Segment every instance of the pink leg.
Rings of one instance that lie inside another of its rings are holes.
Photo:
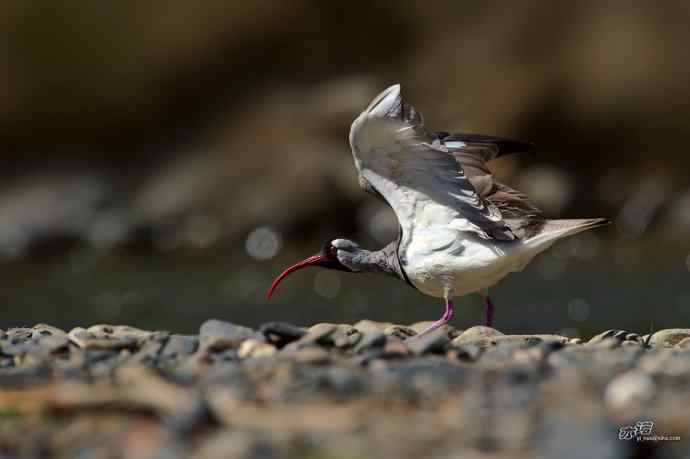
[[[453,318],[454,314],[454,306],[452,300],[446,299],[445,311],[442,317],[424,330],[415,337],[419,337],[433,331],[449,322]]]
[[[487,295],[485,298],[485,306],[486,326],[488,327],[492,327],[495,309],[494,305],[491,300]]]

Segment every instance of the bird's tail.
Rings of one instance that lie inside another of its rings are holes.
[[[580,233],[587,230],[610,224],[610,220],[603,218],[597,218],[595,219],[573,219],[547,220],[539,232],[534,236],[524,241],[522,248],[518,253],[520,260],[517,270],[521,270],[533,257],[547,249],[555,242],[560,239]]]
[[[595,218],[593,219],[569,219],[547,220],[541,229],[536,235],[525,241],[526,246],[539,247],[546,245],[546,249],[554,242],[562,238],[575,235],[587,230],[610,224],[611,220],[604,218]]]

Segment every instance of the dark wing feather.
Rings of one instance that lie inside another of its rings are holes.
[[[495,180],[486,163],[505,154],[534,151],[534,145],[530,143],[503,138],[476,134],[465,134],[441,135],[442,141],[451,153],[461,165],[467,176],[480,197],[486,200],[498,209],[506,223],[517,236],[521,239],[529,238],[538,232],[544,224],[545,218],[542,211],[521,192]]]

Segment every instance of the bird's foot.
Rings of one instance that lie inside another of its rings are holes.
[[[442,326],[446,324],[453,318],[454,314],[454,306],[452,300],[446,300],[446,307],[443,316],[438,320],[425,329],[421,332],[412,338],[418,338],[422,336],[426,335],[432,332]]]

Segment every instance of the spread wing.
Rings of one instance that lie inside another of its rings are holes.
[[[472,232],[485,239],[510,240],[517,238],[503,219],[498,208],[479,195],[463,169],[437,135],[424,127],[420,114],[402,99],[399,85],[394,85],[381,93],[353,123],[350,134],[350,141],[361,185],[367,190],[379,195],[386,200],[395,212],[405,237],[419,230],[442,227]]]
[[[486,163],[505,154],[525,152],[532,153],[534,149],[533,144],[504,138],[475,134],[457,134],[437,133],[441,141],[460,164],[479,196],[494,205],[500,212],[503,218],[513,232],[521,239],[528,238],[540,231],[545,222],[544,213],[521,192],[495,180]]]

